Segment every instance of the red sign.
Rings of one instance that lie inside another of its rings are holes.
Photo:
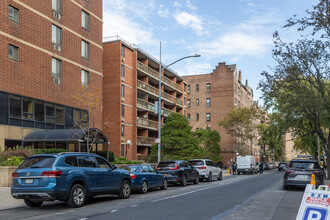
[[[327,207],[330,206],[330,198],[326,199],[326,198],[308,197],[307,196],[306,203],[313,204],[322,205]]]

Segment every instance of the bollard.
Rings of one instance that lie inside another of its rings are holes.
[[[311,180],[310,184],[315,185],[316,185],[315,176],[315,174],[312,174],[311,176]]]
[[[232,174],[232,168],[229,168],[228,171],[229,174]]]

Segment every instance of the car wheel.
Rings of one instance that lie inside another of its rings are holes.
[[[193,182],[195,183],[193,184],[198,184],[199,182],[199,175],[197,174],[195,174],[195,178]]]
[[[128,182],[130,181],[124,180],[121,185],[121,188],[119,193],[118,196],[121,199],[125,199],[129,198],[129,197],[131,193],[131,184]]]
[[[285,184],[283,184],[283,190],[288,190],[290,188]]]
[[[212,173],[210,172],[207,180],[208,182],[212,182]]]
[[[141,187],[140,191],[139,192],[143,194],[145,194],[148,190],[148,185],[147,181],[143,181]]]
[[[182,181],[180,183],[181,186],[186,186],[187,182],[187,180],[185,175],[183,175]]]
[[[240,172],[237,172],[238,175],[240,175]]]
[[[221,181],[222,179],[222,172],[220,172],[219,175],[218,180]]]
[[[43,203],[43,201],[32,201],[28,199],[24,199],[25,204],[30,207],[38,207],[42,205]]]
[[[71,189],[69,199],[67,202],[67,205],[72,208],[77,208],[83,206],[86,200],[86,193],[85,189],[82,185],[78,184],[75,184]]]
[[[167,179],[164,179],[163,184],[161,188],[162,190],[166,190],[168,187],[168,183]]]

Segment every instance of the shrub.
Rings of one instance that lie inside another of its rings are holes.
[[[91,152],[94,153],[105,158],[107,158],[107,151],[99,151],[95,152]],[[109,162],[113,162],[115,159],[114,153],[111,151],[109,151]]]
[[[55,153],[68,152],[68,150],[61,149],[57,149],[51,148],[53,149],[34,149],[35,154],[50,154]]]
[[[13,149],[8,149],[0,153],[0,156],[3,157],[7,158],[16,157],[20,157],[24,159],[34,154],[33,150],[30,148],[23,148],[18,146]]]
[[[3,157],[1,157],[0,162],[0,166],[18,166],[23,162],[24,158],[16,156],[14,156],[9,158]]]
[[[131,161],[126,158],[122,157],[115,157],[115,160],[112,162],[115,164],[139,164],[142,162],[138,161]]]

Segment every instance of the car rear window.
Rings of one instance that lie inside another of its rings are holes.
[[[289,167],[291,168],[306,169],[319,169],[320,167],[318,163],[314,162],[299,162],[293,161],[295,162],[290,162]]]
[[[176,164],[175,162],[160,162],[157,166],[158,168],[162,168],[167,167],[175,168],[176,167],[175,163]]]
[[[280,163],[282,164],[279,164],[280,167],[286,167],[286,164]]]
[[[52,167],[54,162],[56,158],[55,157],[39,156],[37,157],[27,158],[18,168],[18,169],[35,168],[50,168]]]
[[[137,166],[124,166],[119,168],[122,169],[126,170],[130,172],[135,172],[137,170]]]
[[[204,165],[204,162],[201,160],[197,160],[193,161],[189,161],[191,165],[196,166],[200,165]]]

